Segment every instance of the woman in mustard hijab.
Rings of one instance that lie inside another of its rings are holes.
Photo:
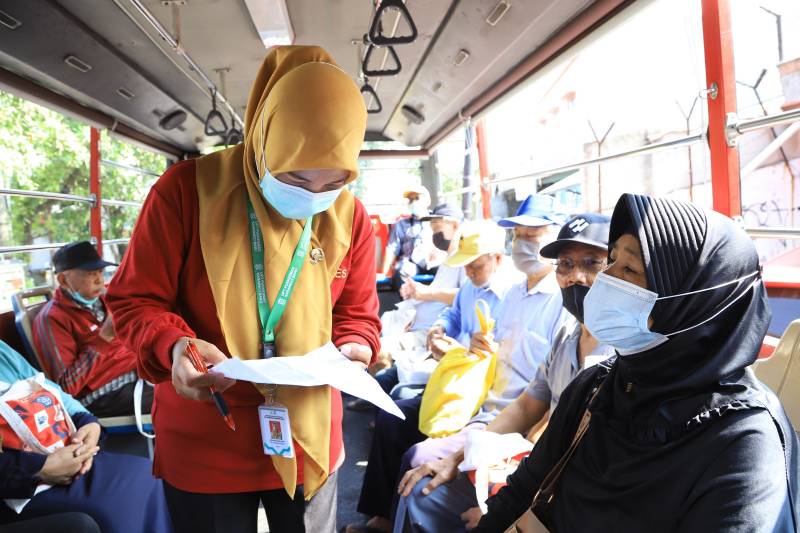
[[[262,388],[195,371],[186,350],[191,341],[209,366],[233,355],[242,359],[305,354],[331,340],[352,361],[366,365],[378,351],[380,325],[374,281],[374,238],[366,209],[344,187],[359,173],[357,160],[366,127],[366,110],[358,88],[322,48],[291,45],[270,50],[251,89],[246,114],[244,142],[232,148],[171,166],[153,187],[143,207],[127,253],[107,294],[118,336],[138,355],[140,375],[156,384],[153,418],[157,440],[153,472],[163,480],[176,532],[255,532],[258,503],[263,502],[272,532],[334,531],[336,510],[336,471],[343,461],[341,394],[327,386]],[[237,429],[229,429],[210,397],[209,385],[223,392]],[[282,413],[266,427],[263,441],[259,415],[267,407]],[[284,443],[265,454],[267,440]]]

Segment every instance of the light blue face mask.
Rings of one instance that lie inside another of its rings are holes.
[[[715,289],[732,284],[757,276],[758,272],[708,288],[659,298],[658,294],[625,281],[601,272],[597,276],[584,300],[584,317],[586,326],[594,337],[602,344],[611,345],[622,357],[651,349],[667,341],[670,337],[701,326],[715,318],[747,293],[760,280],[757,278],[735,298],[712,316],[696,325],[665,335],[650,331],[648,324],[648,320],[656,301],[686,296]]]
[[[302,188],[284,183],[274,177],[266,170],[260,185],[263,194],[267,201],[285,218],[302,220],[324,211],[331,207],[338,197],[342,189],[315,193]]]
[[[418,199],[410,203],[410,210],[411,214],[417,218],[421,218],[428,215],[428,210],[426,205],[423,201]]]
[[[77,302],[85,306],[90,307],[94,305],[98,300],[99,296],[89,299],[84,297],[78,292],[70,289],[70,294],[73,299]]]

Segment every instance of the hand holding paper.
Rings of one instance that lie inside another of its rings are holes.
[[[235,358],[226,360],[210,370],[232,379],[264,384],[272,384],[302,386],[310,386],[329,385],[351,395],[361,398],[404,420],[404,415],[391,398],[381,389],[379,384],[367,373],[342,354],[331,342],[303,356],[294,357],[290,356],[256,360],[243,361]]]

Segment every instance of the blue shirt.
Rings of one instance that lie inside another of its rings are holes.
[[[411,327],[411,331],[428,330],[432,327],[437,319],[448,306],[442,302],[434,300],[421,302],[416,307],[416,314]],[[462,287],[468,280],[463,267],[451,267],[442,264],[438,268],[430,287],[436,289],[445,289],[449,288],[456,289]]]
[[[488,305],[490,314],[494,319],[496,315],[496,309],[510,288],[509,278],[501,273],[496,272],[492,277],[488,286],[484,288],[477,287],[469,280],[459,289],[452,306],[444,311],[434,325],[442,326],[446,334],[465,346],[469,346],[472,333],[479,331],[480,327],[475,310],[476,303],[479,299],[485,301]]]
[[[391,251],[401,263],[405,260],[411,261],[419,266],[425,267],[426,262],[424,257],[423,242],[423,233],[424,225],[417,217],[408,217],[397,220],[394,225],[387,244],[387,250]]]
[[[604,360],[614,354],[614,349],[610,346],[599,344],[585,359],[583,367],[578,364],[578,351],[581,334],[580,324],[573,317],[558,333],[556,342],[546,361],[541,364],[534,379],[530,383],[525,392],[532,397],[550,404],[550,413],[554,411],[562,393],[580,371]]]
[[[554,273],[550,273],[529,290],[526,280],[513,286],[500,304],[496,313],[497,318],[494,336],[498,344],[497,362],[495,380],[480,411],[472,421],[490,421],[506,406],[515,400],[526,388],[548,356],[562,327],[571,315],[563,308],[561,293]]]

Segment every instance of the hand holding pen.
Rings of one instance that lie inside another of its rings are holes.
[[[228,407],[221,393],[217,391],[213,385],[209,387],[212,399],[213,399],[219,411],[229,428],[234,431],[237,429]],[[206,374],[208,370],[205,362],[192,341],[187,341],[187,354],[196,371]]]
[[[199,353],[201,361],[207,365],[219,364],[228,358],[212,344],[199,339],[192,339],[188,337],[183,337],[174,344],[172,351],[172,382],[179,396],[184,398],[202,401],[213,399],[210,388],[214,388],[216,392],[222,393],[236,382],[219,374],[211,372],[206,373],[196,369],[190,357],[188,347],[190,343],[194,345],[195,351]]]

